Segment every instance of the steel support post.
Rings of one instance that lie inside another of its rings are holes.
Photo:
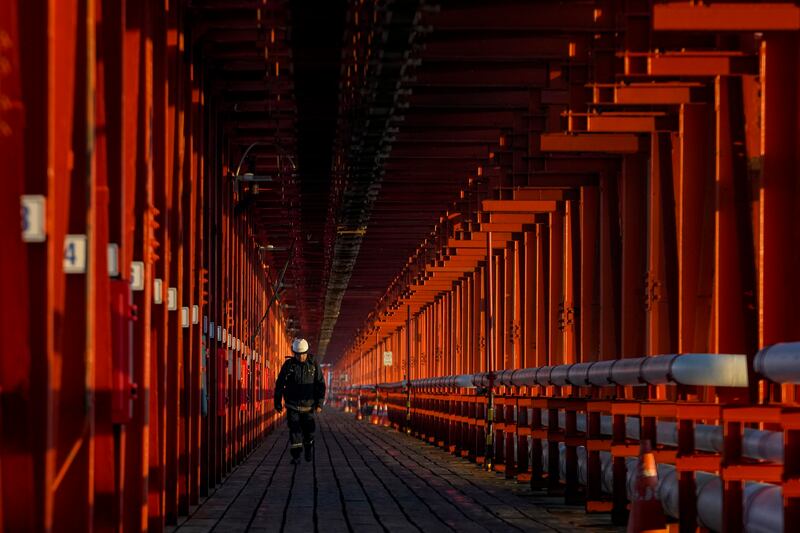
[[[492,232],[486,232],[486,266],[484,270],[484,282],[485,286],[484,293],[484,311],[485,364],[486,371],[489,377],[486,393],[485,418],[485,440],[484,463],[487,470],[492,470],[494,452],[494,445],[493,441],[494,435],[493,427],[494,415],[494,353],[493,349],[494,319],[493,299],[494,295],[493,287],[494,271],[493,265],[494,257],[492,243]]]
[[[5,2],[0,5],[0,33],[5,37],[0,56],[7,68],[0,76],[0,96],[7,104],[0,112],[0,158],[4,163],[4,188],[0,200],[0,217],[4,230],[0,232],[0,248],[15,261],[0,261],[0,333],[7,344],[15,350],[4,350],[0,360],[0,419],[3,425],[3,437],[0,446],[1,461],[0,486],[14,488],[2,491],[0,528],[9,531],[44,530],[49,520],[51,499],[44,492],[52,475],[52,461],[45,461],[50,435],[49,413],[50,407],[47,367],[48,353],[46,348],[50,322],[46,314],[47,296],[47,259],[51,245],[39,235],[34,243],[22,239],[19,229],[31,228],[31,208],[21,208],[22,199],[29,194],[47,198],[48,146],[42,146],[42,139],[49,139],[47,122],[48,96],[46,83],[31,84],[32,79],[46,79],[48,70],[47,56],[49,48],[46,39],[33,23],[49,15],[43,2]],[[22,44],[24,34],[35,37]]]
[[[411,376],[411,310],[410,306],[407,306],[406,326],[405,330],[406,336],[406,373],[405,377],[406,385],[406,405],[405,428],[406,433],[410,434],[412,430],[411,426],[412,422],[412,416],[411,409],[412,405]]]

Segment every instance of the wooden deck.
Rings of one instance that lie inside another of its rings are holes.
[[[193,510],[192,515],[174,530],[183,533],[252,531],[257,532],[371,532],[588,531],[622,531],[611,526],[606,515],[586,515],[581,507],[562,505],[561,499],[531,492],[529,487],[479,469],[475,465],[392,429],[374,426],[332,409],[319,416],[314,462],[294,466],[289,463],[288,434],[285,426],[271,435],[226,481],[214,494]]]

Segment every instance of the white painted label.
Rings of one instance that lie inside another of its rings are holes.
[[[215,337],[215,326],[213,321],[211,321],[209,325],[209,335],[210,339],[214,339]]]
[[[163,304],[163,281],[159,278],[154,279],[153,298],[155,304]]]
[[[217,339],[221,341],[222,339],[222,330],[221,326],[218,325],[217,328]]]
[[[222,342],[224,343],[228,343],[228,339],[227,332],[226,328],[223,328],[222,331]]]
[[[177,288],[171,287],[167,289],[167,295],[168,311],[174,311],[178,309],[177,296]]]
[[[35,243],[46,241],[46,198],[42,195],[21,195],[21,222],[22,238],[23,242]]]
[[[198,305],[193,305],[191,310],[192,324],[195,324],[193,325],[199,324],[199,309]]]
[[[181,310],[181,323],[183,328],[188,328],[190,324],[189,318],[189,312],[190,312],[188,307],[182,307]]]
[[[208,329],[209,323],[207,315],[203,320],[203,333],[206,334],[208,333]],[[212,324],[212,328],[213,330],[213,326]]]
[[[136,291],[140,291],[144,290],[144,263],[140,261],[131,262],[130,276],[130,280],[131,290]]]
[[[108,274],[112,277],[116,277],[120,275],[119,268],[119,248],[118,244],[114,243],[109,243],[107,247],[107,262]]]
[[[63,261],[63,272],[69,274],[82,274],[86,272],[87,256],[87,239],[86,235],[66,235],[64,240]]]
[[[383,354],[383,366],[391,367],[392,365],[393,353],[390,351],[384,351]]]

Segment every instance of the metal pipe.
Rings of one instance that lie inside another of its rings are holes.
[[[800,383],[800,342],[793,342],[789,343],[781,343],[769,346],[759,351],[756,356],[753,363],[755,372],[777,383]]]
[[[530,368],[431,378],[424,382],[425,386],[442,386],[456,380],[464,388],[487,387],[491,384],[502,386],[546,386],[553,385],[600,386],[666,384],[706,386],[744,387],[748,385],[746,357],[742,355],[722,354],[668,354],[656,356]],[[411,380],[411,386],[415,387],[423,385],[423,380]]]

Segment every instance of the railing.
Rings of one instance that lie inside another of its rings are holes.
[[[452,452],[554,494],[562,494],[569,503],[584,503],[587,512],[611,512],[615,522],[625,523],[640,442],[646,438],[653,443],[659,476],[658,494],[666,514],[677,520],[682,531],[694,531],[698,525],[714,531],[783,531],[783,524],[798,523],[800,512],[800,410],[781,404],[726,403],[718,397],[702,399],[686,392],[704,387],[723,387],[744,393],[748,385],[747,358],[743,355],[696,354],[670,355],[499,371],[493,375],[495,412],[487,409],[487,388],[491,379],[487,373],[418,379],[407,382],[361,385],[340,391],[340,398],[362,414],[372,414],[372,423],[387,423]],[[765,347],[753,360],[754,376],[777,383],[800,383],[800,342]],[[662,387],[660,399],[652,400],[640,392],[648,387]],[[486,426],[492,427],[494,448],[487,447]],[[407,385],[411,385],[411,401],[407,402]]]

